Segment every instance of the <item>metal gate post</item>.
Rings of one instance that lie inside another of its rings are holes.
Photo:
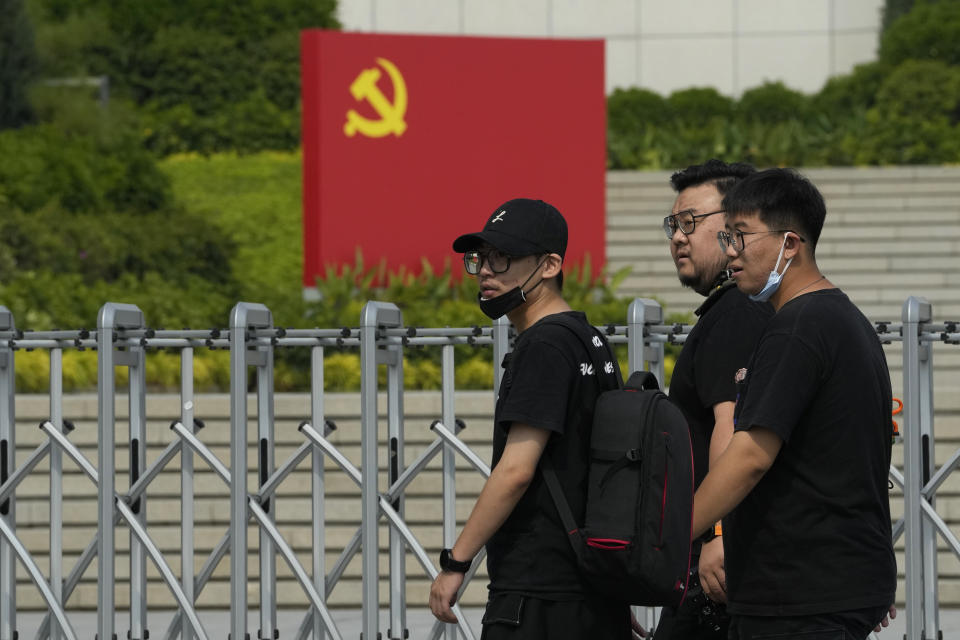
[[[906,621],[906,638],[921,640],[934,640],[926,632],[928,602],[925,591],[925,558],[927,547],[924,532],[921,502],[925,476],[924,451],[925,447],[922,423],[921,352],[930,348],[920,341],[920,325],[931,320],[931,306],[924,298],[910,297],[904,304],[902,312],[904,423],[903,435],[904,455],[904,512],[905,526],[904,533]],[[936,606],[936,589],[929,595],[933,601],[931,605]],[[931,448],[926,451],[927,458],[932,453]],[[937,625],[931,623],[930,632]]]
[[[502,378],[503,372],[501,365],[504,357],[510,351],[509,338],[510,323],[506,316],[503,316],[493,321],[492,330],[493,350],[494,388],[494,396],[495,402],[499,395],[499,390]],[[451,428],[454,425],[446,425]]]
[[[49,453],[50,523],[49,539],[50,543],[49,561],[50,565],[50,589],[57,603],[62,606],[64,602],[63,593],[63,484],[62,451],[59,446],[52,446]],[[63,391],[62,360],[63,352],[61,348],[50,349],[49,394],[50,420],[57,432],[64,433],[63,422]],[[59,640],[62,635],[62,631],[56,617],[51,617],[50,640]]]
[[[636,371],[649,370],[655,375],[661,388],[665,390],[664,353],[664,343],[646,344],[649,331],[646,325],[662,323],[663,313],[661,306],[656,300],[645,298],[636,298],[628,305],[627,316],[628,364],[629,370],[624,377],[628,379],[630,374]],[[645,628],[651,630],[656,627],[659,612],[657,607],[633,607],[638,619]]]
[[[656,300],[645,298],[635,298],[628,307],[627,317],[628,361],[629,371],[625,377],[629,377],[629,373],[642,370],[649,370],[655,375],[661,388],[665,388],[664,355],[664,347],[662,342],[646,345],[646,338],[649,332],[646,325],[663,323],[663,312],[661,306]]]
[[[450,445],[444,444],[442,455],[442,501],[443,505],[442,516],[442,535],[444,548],[452,548],[456,540],[456,496],[455,477],[456,453]],[[456,434],[455,401],[455,348],[453,344],[442,346],[442,423]],[[444,624],[444,639],[449,640],[457,640],[457,624]],[[499,368],[499,364],[495,362],[495,370]]]
[[[921,443],[921,476],[920,495],[924,497],[923,491],[936,471],[935,458],[935,438],[933,416],[933,347],[931,342],[920,340],[918,344],[918,362],[919,420]],[[939,637],[939,625],[937,528],[927,516],[920,519],[923,548],[924,633],[934,639]],[[920,322],[930,322],[932,318],[932,305],[927,303],[927,318]],[[936,508],[936,497],[934,492],[929,495],[930,506]],[[923,332],[923,326],[918,326],[918,335]]]
[[[247,365],[258,365],[266,358],[256,351],[247,352],[247,328],[268,328],[272,326],[272,313],[262,304],[239,302],[232,308],[230,315],[231,408],[230,495],[230,533],[230,579],[231,589],[230,640],[248,640],[246,613],[247,609],[248,547],[247,524],[248,520],[247,457],[248,431],[247,416]]]
[[[194,582],[194,452],[191,447],[181,445],[180,451],[181,463],[181,586],[188,601],[193,605],[196,601]],[[187,429],[194,430],[194,382],[193,347],[186,347],[181,350],[180,374],[180,421]],[[193,640],[194,631],[188,615],[181,615],[180,636],[181,640]]]
[[[325,484],[323,451],[318,446],[313,446],[311,463],[312,505],[312,563],[314,588],[324,604],[326,604],[325,563]],[[324,396],[324,348],[320,346],[311,347],[311,424],[318,426],[325,424]],[[319,611],[314,611],[312,616],[313,622],[313,640],[323,640],[326,636],[326,629]]]
[[[146,383],[144,346],[129,347],[131,362],[129,369],[129,487],[135,485],[146,466],[146,432],[145,389]],[[130,588],[130,640],[145,640],[148,634],[147,629],[146,565],[147,555],[143,545],[131,528],[129,536]],[[130,506],[141,526],[146,528],[146,494],[135,500]]]
[[[389,459],[388,486],[393,486],[405,468],[403,406],[404,384],[403,349],[400,341],[388,345],[380,351],[387,359],[387,396]],[[403,640],[410,635],[406,623],[406,545],[400,532],[395,527],[389,527],[390,558],[390,624],[387,635],[392,640]],[[401,518],[405,520],[405,492],[401,492],[392,503],[393,508]],[[397,319],[398,324],[402,326],[402,312]]]
[[[382,361],[390,363],[385,351],[379,350],[377,344],[380,327],[398,327],[402,325],[401,313],[395,304],[371,301],[365,304],[362,313],[360,327],[361,385],[361,509],[362,585],[362,637],[366,640],[379,640],[379,629],[378,625],[379,609],[378,522],[379,517],[378,464],[378,382],[377,378],[378,364]]]
[[[108,302],[99,309],[97,324],[98,366],[98,537],[97,545],[98,587],[97,640],[115,640],[114,625],[115,601],[115,502],[116,491],[115,458],[115,365],[131,365],[131,359],[128,353],[114,351],[115,330],[144,328],[144,319],[141,310],[134,305]]]
[[[273,345],[261,345],[256,346],[258,357],[257,365],[258,463],[258,486],[262,487],[273,474],[275,465],[274,444],[274,362]],[[279,637],[276,612],[277,607],[276,588],[276,551],[272,540],[265,527],[259,527],[260,595],[260,627],[258,637],[262,640],[274,640]],[[260,505],[271,523],[275,523],[276,499],[269,498]]]
[[[14,353],[5,340],[0,342],[0,484],[6,481],[15,468],[15,382]],[[0,640],[15,640],[17,636],[16,621],[16,558],[13,547],[4,538],[0,536]],[[0,503],[0,519],[10,530],[15,532],[15,499],[12,494],[8,499]],[[14,315],[5,307],[0,305],[0,331],[15,331]]]

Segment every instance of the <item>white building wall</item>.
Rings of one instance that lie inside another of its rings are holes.
[[[818,91],[829,77],[849,72],[855,65],[875,59],[883,0],[339,0],[338,16],[345,31],[576,38],[603,38],[606,42],[606,88],[608,93],[619,87],[643,87],[665,95],[675,90],[695,86],[711,86],[732,97],[765,81],[782,81],[788,86],[809,93]]]

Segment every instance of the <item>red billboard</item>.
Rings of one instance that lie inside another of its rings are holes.
[[[311,288],[328,265],[352,264],[358,247],[368,265],[385,259],[389,268],[405,265],[416,269],[425,257],[437,268],[453,256],[451,243],[458,234],[479,230],[496,206],[515,197],[539,198],[554,204],[567,218],[570,237],[566,263],[579,262],[588,253],[595,269],[605,261],[605,106],[602,40],[577,40],[387,35],[308,30],[301,35],[303,119],[304,285]]]

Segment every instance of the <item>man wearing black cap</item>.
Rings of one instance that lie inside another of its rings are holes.
[[[565,218],[552,206],[540,200],[514,199],[495,209],[481,232],[461,236],[452,244],[455,251],[463,253],[466,272],[477,277],[481,310],[493,319],[506,315],[519,333],[513,352],[504,358],[504,373],[496,402],[491,473],[453,549],[442,550],[441,572],[431,587],[430,608],[439,621],[457,622],[450,608],[475,555],[486,545],[489,577],[489,598],[483,618],[483,640],[507,638],[568,638],[629,639],[631,635],[628,605],[599,600],[586,591],[580,581],[574,555],[539,467],[547,459],[557,474],[573,513],[583,519],[590,436],[595,399],[602,390],[616,386],[619,373],[605,340],[594,332],[593,348],[601,349],[604,371],[596,371],[585,343],[565,324],[572,320],[592,332],[584,313],[572,311],[562,296],[562,263],[568,241]]]

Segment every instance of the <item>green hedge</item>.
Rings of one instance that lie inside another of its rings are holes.
[[[198,392],[230,392],[230,364],[228,351],[197,349],[194,355],[194,390]],[[356,391],[360,389],[361,368],[359,355],[355,350],[329,351],[324,358],[324,389],[331,392]],[[17,393],[46,393],[49,389],[50,363],[48,351],[21,351],[15,352],[15,378]],[[65,392],[95,391],[97,387],[97,353],[93,351],[64,350],[62,360],[63,388]],[[180,355],[175,353],[149,350],[145,359],[147,387],[152,392],[178,392],[180,383]],[[477,348],[474,355],[457,361],[455,368],[455,386],[461,390],[483,390],[493,388],[493,364],[490,349]],[[435,360],[404,358],[404,387],[409,390],[436,390],[441,388],[441,367]],[[309,389],[309,374],[279,359],[274,368],[274,385],[277,392],[305,391]],[[121,388],[128,383],[128,368],[119,367],[114,381]],[[668,381],[672,373],[675,356],[669,353],[665,362]],[[380,385],[386,384],[386,370],[382,366],[378,374]],[[626,360],[620,357],[621,370],[627,372]]]
[[[819,166],[960,163],[960,103],[955,88],[955,78],[960,66],[960,1],[921,2],[888,2],[884,16],[890,20],[881,37],[878,61],[856,66],[851,73],[829,79],[819,92],[808,96],[778,83],[769,83],[746,90],[737,102],[708,89],[682,89],[665,98],[643,89],[617,89],[608,99],[608,167],[620,169],[674,169],[715,157],[730,161],[748,161],[760,166]]]

